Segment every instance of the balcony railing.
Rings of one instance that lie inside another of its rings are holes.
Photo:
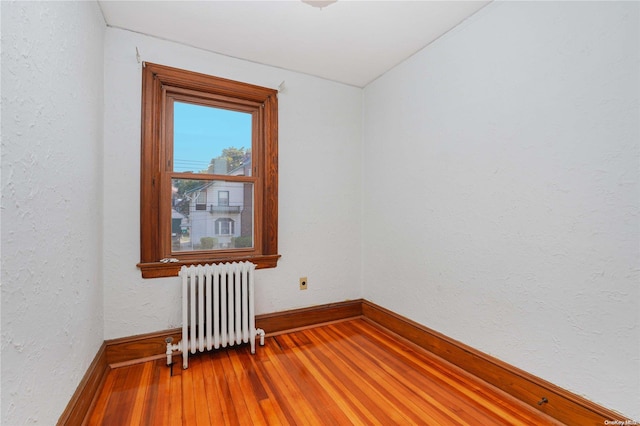
[[[234,206],[214,205],[210,205],[209,210],[211,214],[217,213],[216,214],[222,213],[231,214],[239,214],[241,211],[241,206]]]

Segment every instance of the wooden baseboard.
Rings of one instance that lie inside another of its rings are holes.
[[[72,426],[81,425],[83,421],[93,405],[95,399],[102,387],[107,374],[109,370],[106,354],[106,345],[104,342],[101,346],[68,404],[57,423],[58,426]]]
[[[166,353],[166,338],[173,338],[173,343],[177,343],[181,340],[182,332],[181,327],[172,329],[139,335],[109,340],[105,342],[107,347],[106,351],[108,364],[111,365],[129,363],[136,360],[140,360]]]
[[[377,305],[362,299],[260,315],[256,315],[256,326],[263,329],[269,335],[349,318],[362,317],[391,331],[502,390],[533,407],[568,425],[603,425],[605,421],[617,420],[623,422],[629,420],[617,413],[506,363]],[[160,357],[166,350],[166,337],[173,337],[175,343],[181,339],[181,328],[176,328],[147,334],[105,341],[57,425],[79,425],[90,408],[93,400],[110,366],[125,365],[141,360]],[[537,403],[544,397],[547,401],[543,405]]]
[[[363,299],[335,303],[268,314],[256,315],[256,326],[263,329],[268,334],[281,332],[294,329],[326,323],[332,321],[361,316]]]
[[[362,299],[348,301],[266,314],[256,315],[256,327],[262,329],[268,334],[299,328],[362,315]],[[107,361],[109,365],[120,365],[142,359],[164,354],[166,350],[166,337],[172,337],[175,344],[181,340],[181,327],[167,330],[111,340],[106,341],[106,347]]]
[[[362,309],[364,317],[395,333],[491,384],[533,407],[568,425],[603,425],[605,421],[620,420],[624,425],[625,418],[620,414],[599,405],[475,349],[370,302],[363,300]],[[548,402],[538,405],[538,403],[544,397]]]

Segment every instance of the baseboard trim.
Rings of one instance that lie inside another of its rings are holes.
[[[267,314],[256,315],[256,326],[263,329],[267,334],[278,333],[294,329],[317,325],[337,320],[341,320],[362,315],[362,311],[363,299],[328,304]]]
[[[97,353],[78,386],[76,390],[59,419],[57,423],[58,426],[72,426],[81,425],[95,402],[95,399],[102,387],[105,379],[110,368],[107,362],[106,351],[106,344],[104,341]]]
[[[629,420],[620,414],[601,406],[573,393],[484,353],[370,302],[365,300],[362,304],[363,316],[389,330],[500,389],[529,405],[568,425],[603,425],[605,421],[619,420],[623,422]],[[543,397],[549,402],[538,405]]]
[[[268,334],[279,333],[286,331],[362,315],[362,299],[328,304],[267,314],[256,315],[256,327],[262,329]],[[166,338],[171,337],[175,343],[181,340],[181,327],[162,331],[115,339],[106,341],[106,352],[108,364],[114,367],[146,359],[166,352]]]
[[[269,336],[351,318],[363,317],[423,348],[531,406],[568,425],[603,425],[605,420],[626,422],[630,420],[617,413],[506,363],[364,299],[353,300],[256,316],[256,326],[263,329]],[[181,328],[167,330],[105,341],[60,419],[58,425],[79,425],[88,413],[109,369],[147,360],[160,358],[166,349],[166,337],[172,337],[175,343],[181,339]],[[538,406],[543,396],[548,402]]]
[[[166,338],[173,338],[173,343],[177,343],[181,340],[182,332],[181,328],[175,328],[166,330],[122,338],[107,340],[106,345],[107,362],[112,368],[126,364],[134,363],[137,361],[142,362],[147,358],[166,353]]]

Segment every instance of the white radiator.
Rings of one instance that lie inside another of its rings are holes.
[[[167,341],[167,363],[171,365],[171,357],[174,350],[182,351],[183,365],[184,370],[188,367],[188,352],[194,353],[250,342],[251,354],[255,354],[255,337],[260,335],[260,345],[264,345],[264,331],[255,327],[254,298],[254,277],[255,265],[249,262],[231,263],[182,267],[179,274],[182,281],[182,339],[176,346]]]

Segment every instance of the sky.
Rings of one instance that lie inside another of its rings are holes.
[[[174,153],[173,157],[174,171],[179,172],[191,171],[198,172],[207,168],[212,158],[218,157],[224,148],[231,147],[251,149],[251,114],[211,107],[180,102],[174,102]]]

